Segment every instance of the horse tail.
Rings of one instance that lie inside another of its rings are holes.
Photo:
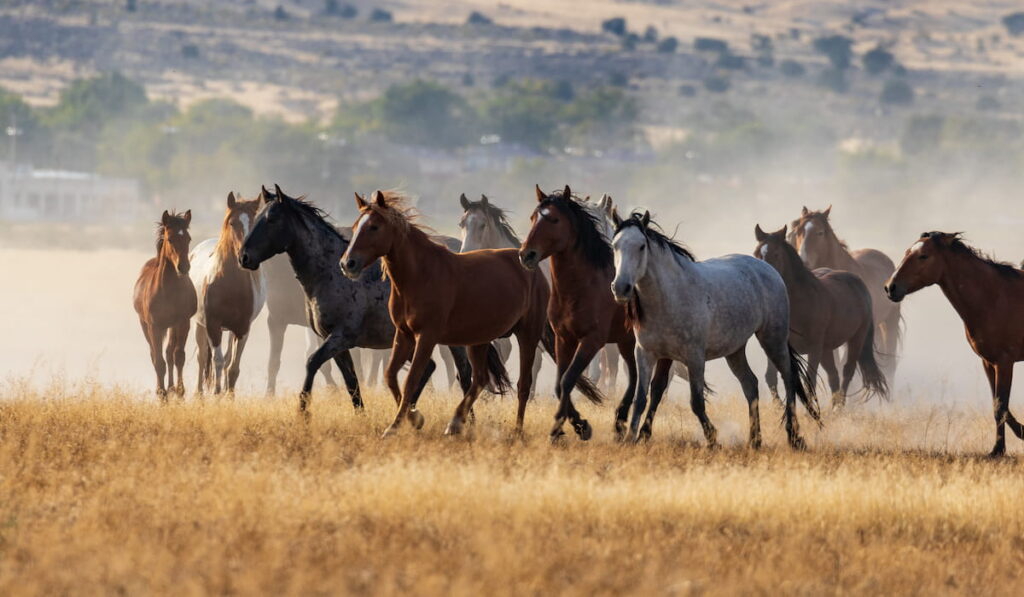
[[[581,392],[591,403],[599,405],[603,403],[604,397],[593,382],[586,375],[580,375],[576,381],[575,388]],[[550,323],[546,323],[542,334],[541,341],[543,349],[555,360],[555,335]]]
[[[857,361],[867,398],[876,395],[889,401],[889,390],[887,382],[876,358],[874,344],[875,326],[869,323],[866,337]]]
[[[787,345],[790,360],[791,382],[794,391],[797,397],[804,405],[811,417],[820,425],[822,424],[820,411],[816,396],[816,380],[809,378],[805,359],[795,351],[791,345]]]
[[[493,389],[497,394],[502,395],[506,394],[511,388],[511,383],[507,371],[497,350],[493,344],[488,344],[487,355],[487,367],[490,380]]]

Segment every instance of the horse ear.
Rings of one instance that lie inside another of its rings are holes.
[[[772,236],[775,236],[781,239],[785,239],[789,230],[785,224],[782,228],[772,233]]]
[[[274,184],[274,192],[276,196],[278,201],[283,201],[286,196],[285,194],[278,184]]]
[[[161,217],[161,224],[165,226],[168,225],[170,219],[170,215],[168,211],[164,210]]]
[[[826,219],[829,217],[831,209],[832,209],[832,205],[831,204],[822,212]]]
[[[261,184],[261,195],[263,195],[265,199],[266,198],[273,194],[270,190],[266,188],[266,186]]]
[[[801,215],[804,216],[805,216],[809,214],[809,210],[808,209],[806,206],[803,206],[801,211]]]
[[[759,224],[756,224],[754,233],[755,235],[755,239],[759,242],[763,242],[767,239],[767,235],[762,229]]]
[[[481,204],[486,207],[489,206],[489,201],[486,195],[482,194],[481,195]]]
[[[359,194],[358,192],[354,192],[354,196],[357,207],[360,211],[367,207],[368,204],[364,197]]]
[[[464,211],[469,209],[470,203],[468,199],[464,193],[463,192],[460,196],[460,204]]]
[[[641,219],[641,223],[644,228],[647,228],[650,222],[650,215],[649,211],[645,211]]]
[[[382,191],[376,189],[372,196],[372,201],[376,203],[378,206],[383,208],[387,206],[386,200],[384,195]]]
[[[536,198],[537,198],[538,203],[543,202],[546,198],[546,196],[544,192],[540,189],[539,185],[535,185]]]
[[[623,221],[614,207],[612,207],[610,216],[616,228],[620,227],[622,225]]]
[[[184,216],[183,216],[186,223],[186,225],[190,225],[192,217],[191,215],[191,211],[190,209],[185,212]]]
[[[563,190],[563,198],[568,199],[572,198],[572,192],[568,184],[566,184]]]
[[[228,196],[227,197],[227,206],[229,209],[234,208],[234,207],[236,203],[236,198],[234,192],[229,192]]]

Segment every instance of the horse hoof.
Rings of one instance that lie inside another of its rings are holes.
[[[615,433],[615,438],[617,442],[621,443],[627,440],[628,434],[626,423],[624,420],[616,420],[614,429]]]
[[[582,441],[588,441],[592,436],[592,428],[590,424],[585,420],[580,420],[578,423],[574,424],[574,430],[578,436]]]
[[[749,442],[749,448],[753,450],[760,450],[762,447],[762,441],[760,437],[752,438]]]
[[[420,412],[416,410],[411,410],[408,416],[411,423],[414,429],[419,430],[424,426],[425,418]]]
[[[988,458],[997,460],[1005,457],[1005,446],[997,446],[992,449],[988,455]]]
[[[382,440],[397,435],[398,429],[394,424],[390,424],[384,431],[381,436]]]
[[[449,436],[456,436],[461,434],[462,429],[462,425],[461,421],[457,418],[453,418],[449,423],[444,431],[444,435]]]
[[[637,431],[634,443],[645,443],[650,441],[652,434],[651,427],[645,426]]]
[[[563,438],[564,438],[565,434],[564,430],[560,429],[554,429],[550,434],[550,440],[552,444],[560,443]]]
[[[359,400],[354,400],[352,401],[353,407],[356,411],[362,411],[364,408],[364,404],[361,399]]]
[[[797,436],[798,437],[791,437],[789,441],[790,445],[793,450],[800,451],[806,451],[807,447],[805,442],[802,438]]]

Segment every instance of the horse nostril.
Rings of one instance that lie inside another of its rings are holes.
[[[348,259],[350,260],[347,260],[345,265],[347,269],[351,271],[355,269],[356,265],[356,260],[352,258]]]
[[[629,294],[632,289],[632,285],[627,283],[623,286],[623,290],[622,294]]]

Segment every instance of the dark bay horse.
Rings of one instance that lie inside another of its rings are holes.
[[[516,250],[485,250],[456,254],[434,243],[426,232],[412,221],[415,215],[402,196],[376,191],[369,202],[357,194],[356,201],[360,214],[354,225],[354,236],[341,261],[344,272],[355,279],[380,257],[393,285],[389,309],[396,327],[391,358],[386,371],[386,382],[394,397],[401,397],[399,411],[384,435],[395,432],[416,407],[412,380],[422,375],[434,347],[439,343],[468,346],[472,372],[472,382],[446,430],[446,434],[459,434],[480,390],[493,380],[501,391],[509,383],[491,340],[512,334],[516,336],[521,354],[516,428],[521,432],[532,383],[532,367],[537,344],[541,341],[546,325],[545,308],[550,290],[541,272],[527,272],[519,265]],[[404,362],[411,359],[409,377],[400,393],[397,378],[398,370]]]
[[[158,227],[156,246],[157,256],[145,263],[135,284],[133,303],[150,350],[150,355],[157,377],[157,394],[164,400],[168,389],[184,396],[184,385],[182,375],[185,359],[185,349],[191,318],[197,310],[197,298],[192,282],[188,276],[190,268],[189,254],[191,211],[180,214],[164,211]],[[162,354],[166,335],[166,357]],[[165,371],[167,376],[166,387],[164,381]]]
[[[626,308],[615,303],[610,285],[615,275],[612,248],[601,230],[604,222],[579,199],[575,198],[568,185],[562,190],[547,194],[537,186],[535,190],[538,204],[531,217],[531,228],[519,251],[521,264],[534,270],[542,260],[550,258],[552,290],[547,313],[555,335],[555,356],[557,365],[556,388],[559,405],[551,435],[556,438],[562,435],[563,422],[568,418],[579,437],[585,440],[591,436],[591,427],[575,408],[571,399],[571,390],[597,353],[609,343],[615,343],[626,363],[629,378],[626,390],[616,412],[615,430],[620,439],[625,437],[628,411],[638,393],[637,410],[642,413],[646,388],[637,388],[637,365],[634,353],[635,337],[626,323]]]
[[[850,272],[861,278],[871,295],[873,315],[876,327],[875,348],[880,355],[887,378],[891,384],[895,372],[901,334],[901,321],[899,305],[887,300],[882,286],[896,268],[893,261],[883,253],[874,249],[849,250],[848,246],[838,238],[829,221],[831,206],[822,211],[811,211],[803,206],[800,218],[793,222],[790,238],[805,263],[812,270],[823,267]]]
[[[785,227],[773,233],[765,233],[758,224],[755,228],[756,247],[753,255],[769,264],[783,277],[789,298],[790,314],[789,343],[796,352],[807,355],[807,374],[812,383],[816,380],[819,363],[824,367],[833,396],[833,406],[843,406],[855,370],[859,367],[867,393],[887,397],[887,383],[875,359],[874,346],[874,322],[870,295],[862,280],[852,273],[824,268],[812,270],[803,263],[794,247],[787,242]],[[834,350],[845,344],[847,351],[841,383],[834,357]],[[769,362],[766,380],[773,395],[777,400],[777,369]]]
[[[306,413],[316,371],[327,361],[333,359],[341,371],[354,408],[362,408],[361,393],[350,350],[356,347],[379,349],[391,346],[395,329],[386,307],[391,291],[390,281],[383,277],[380,264],[373,264],[357,279],[351,280],[342,275],[337,263],[350,243],[327,219],[322,211],[302,198],[288,197],[276,184],[274,191],[261,191],[262,207],[240,251],[239,262],[245,269],[256,270],[264,261],[285,252],[304,293],[307,322],[323,342],[307,359],[305,377],[300,398],[300,412]],[[436,366],[431,360],[419,375],[415,391],[420,392]],[[456,353],[467,368],[465,353]]]
[[[891,300],[898,303],[908,295],[930,285],[937,284],[963,321],[970,346],[981,359],[992,393],[997,438],[990,454],[999,457],[1005,453],[1005,425],[1019,438],[1024,439],[1024,428],[1009,411],[1014,362],[1024,361],[1024,272],[1011,265],[994,261],[964,243],[959,233],[925,232],[907,251],[899,267],[886,283],[885,290]]]
[[[219,238],[206,240],[195,247],[191,254],[191,276],[198,298],[198,308],[195,318],[200,373],[196,390],[201,394],[211,375],[215,378],[214,391],[219,394],[224,386],[229,392],[235,389],[242,355],[252,323],[263,308],[266,298],[266,280],[262,273],[246,271],[239,266],[238,256],[243,240],[250,230],[260,204],[260,199],[245,200],[237,198],[233,192],[227,196],[227,204]],[[229,332],[228,351],[222,349],[223,331]]]

